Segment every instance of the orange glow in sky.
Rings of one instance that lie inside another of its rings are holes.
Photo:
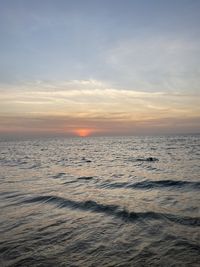
[[[84,128],[75,130],[75,134],[80,137],[86,137],[91,135],[92,131],[91,129],[82,129]]]

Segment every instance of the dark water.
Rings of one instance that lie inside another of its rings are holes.
[[[200,200],[200,136],[178,136],[174,137],[160,137],[96,138],[53,139],[25,141],[0,142],[0,226],[0,266],[121,266],[200,266],[200,212],[199,208]]]

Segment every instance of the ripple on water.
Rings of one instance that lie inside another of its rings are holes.
[[[167,137],[132,137],[98,138],[67,138],[43,139],[24,141],[0,142],[1,159],[0,184],[1,213],[0,248],[0,266],[7,266],[106,266],[197,266],[200,261],[200,247],[199,240],[200,232],[199,195],[200,185],[199,174],[200,170],[199,159],[200,136]]]

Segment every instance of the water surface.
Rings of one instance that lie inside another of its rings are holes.
[[[159,137],[71,138],[42,139],[23,141],[0,141],[0,150],[0,266],[121,266],[199,266],[200,260],[200,212],[199,208],[200,200],[200,136],[176,136],[174,137]]]

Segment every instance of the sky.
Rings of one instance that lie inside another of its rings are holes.
[[[35,136],[43,136],[62,135],[66,136],[159,134],[200,133],[200,0],[42,0],[0,0],[0,136]]]

